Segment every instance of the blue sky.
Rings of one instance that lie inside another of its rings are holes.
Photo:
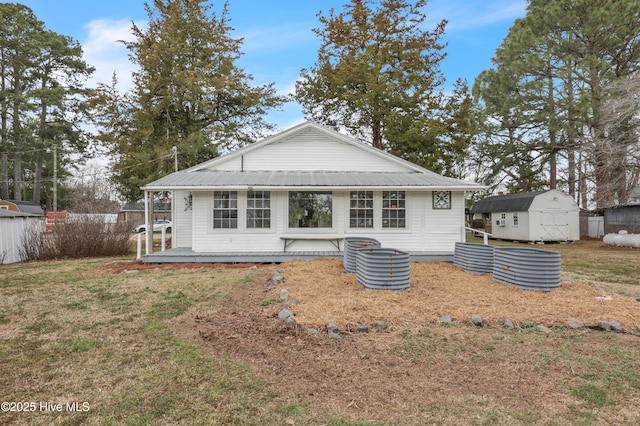
[[[242,49],[244,55],[239,65],[252,75],[256,84],[274,83],[280,93],[291,93],[302,68],[313,67],[320,41],[311,30],[319,26],[317,14],[321,10],[325,15],[332,7],[338,12],[348,0],[229,0],[229,14],[235,37],[245,38]],[[143,26],[147,18],[143,0],[117,0],[101,1],[79,0],[24,0],[18,2],[29,7],[48,29],[72,37],[83,45],[86,61],[97,69],[90,85],[99,82],[110,83],[113,71],[117,73],[121,91],[130,87],[130,74],[135,68],[128,60],[127,51],[117,40],[131,40],[131,21]],[[448,21],[444,41],[448,43],[447,56],[441,65],[448,87],[458,78],[466,78],[470,85],[481,71],[491,66],[490,60],[515,19],[525,16],[526,0],[429,0],[426,10],[431,30],[442,18]],[[300,107],[294,103],[285,106],[283,111],[270,113],[269,120],[283,129],[302,122],[303,117]],[[214,1],[214,10],[219,11],[223,1]]]

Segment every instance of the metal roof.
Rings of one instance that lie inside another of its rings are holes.
[[[478,201],[474,204],[470,210],[471,214],[480,213],[505,212],[518,211],[527,211],[533,201],[537,196],[549,191],[535,191],[533,192],[527,192],[502,195],[488,197]]]
[[[317,171],[309,172],[297,171],[179,171],[147,184],[142,190],[174,190],[187,189],[191,190],[215,188],[249,188],[247,187],[280,189],[291,188],[354,188],[358,187],[371,188],[399,188],[403,187],[458,190],[480,190],[484,187],[475,183],[447,177],[431,172],[423,173],[419,172],[411,173],[343,172]]]

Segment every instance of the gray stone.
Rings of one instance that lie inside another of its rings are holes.
[[[538,324],[537,327],[538,331],[542,332],[543,333],[548,334],[552,333],[552,330],[544,325]]]
[[[579,329],[584,328],[584,323],[581,321],[575,318],[569,318],[567,321],[567,326],[572,329]]]
[[[285,301],[288,299],[289,295],[289,291],[285,289],[281,289],[280,292],[279,297],[281,301]]]
[[[331,331],[328,333],[330,337],[334,339],[339,340],[342,338],[339,334],[333,331]]]
[[[611,321],[604,321],[600,323],[600,327],[604,330],[611,331],[623,331],[623,329],[620,323]]]
[[[316,329],[311,327],[306,329],[306,332],[311,335],[318,335],[319,333],[320,332]]]
[[[293,317],[293,316],[292,312],[287,309],[282,309],[278,314],[278,318],[283,320]]]
[[[359,332],[368,332],[369,330],[369,325],[365,324],[359,324],[356,326],[356,330]]]
[[[471,318],[472,323],[476,326],[481,326],[483,325],[483,321],[481,316],[477,315],[473,315]]]
[[[388,323],[384,321],[376,321],[376,323],[375,325],[378,330],[382,330],[383,331],[388,329]]]
[[[296,305],[300,303],[299,299],[294,298],[294,299],[287,300],[284,305],[286,309],[294,305]]]
[[[293,317],[288,317],[284,319],[285,325],[286,323],[287,328],[291,329],[295,329],[297,326],[297,324]]]
[[[509,329],[515,328],[514,327],[514,325],[512,321],[508,318],[504,320],[503,327]]]
[[[447,325],[452,323],[452,319],[450,315],[445,315],[439,318],[439,323],[442,324],[447,324]]]
[[[332,332],[338,329],[339,328],[338,324],[334,321],[333,320],[326,324],[326,329],[328,332]]]
[[[277,287],[284,279],[283,275],[282,277],[278,272],[275,272],[272,276],[271,283],[270,287]]]

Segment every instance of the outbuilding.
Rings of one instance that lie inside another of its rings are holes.
[[[470,211],[474,218],[485,220],[485,231],[490,233],[494,238],[518,241],[543,242],[574,241],[580,239],[580,230],[579,207],[571,196],[556,190],[527,192],[493,196],[485,198],[476,202]]]
[[[39,232],[44,231],[44,217],[41,215],[25,212],[0,208],[0,264],[6,264],[19,262],[23,260],[21,253],[21,249],[23,242],[26,233],[32,230]]]
[[[605,234],[612,233],[617,233],[620,231],[625,231],[630,234],[640,234],[640,203],[629,204],[619,205],[604,209],[604,230]]]
[[[463,241],[465,236],[465,192],[483,190],[482,186],[475,183],[442,176],[317,123],[305,122],[282,132],[188,169],[170,174],[143,187],[147,214],[146,222],[150,224],[153,214],[151,201],[157,192],[172,192],[172,249],[165,252],[152,254],[148,235],[146,262],[177,261],[240,261],[283,260],[290,256],[302,258],[318,254],[342,252],[345,237],[364,236],[377,239],[383,246],[410,252],[414,258],[452,258],[456,242]]]

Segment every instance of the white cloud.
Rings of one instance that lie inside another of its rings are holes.
[[[473,1],[463,0],[459,1],[443,0],[436,0],[429,3],[427,10],[427,14],[431,19],[434,25],[442,19],[446,19],[448,22],[446,29],[448,33],[458,31],[472,30],[477,29],[501,22],[512,22],[516,19],[525,16],[526,4],[525,0],[504,0],[482,1]]]
[[[85,61],[96,69],[89,85],[94,86],[98,83],[110,84],[113,73],[116,72],[118,83],[118,89],[122,92],[129,90],[132,86],[132,72],[136,70],[137,66],[129,61],[127,48],[119,40],[133,41],[134,37],[131,30],[132,21],[128,20],[111,20],[102,19],[92,21],[84,27],[89,31],[86,40],[82,43]]]

